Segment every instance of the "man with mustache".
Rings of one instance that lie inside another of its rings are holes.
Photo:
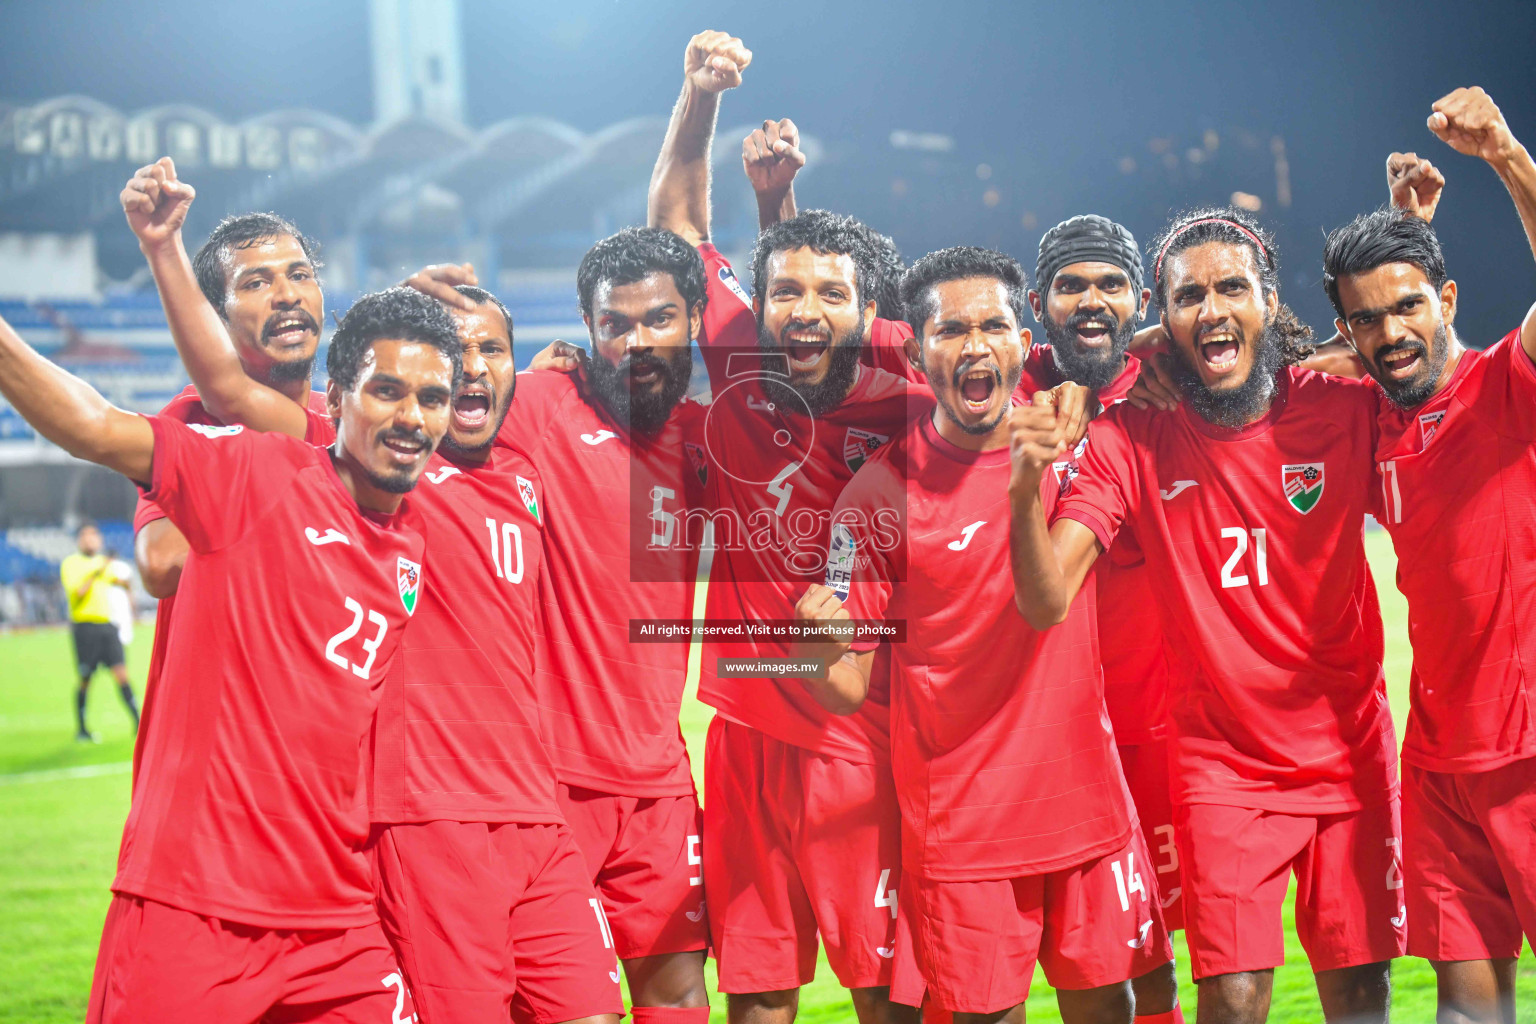
[[[752,297],[742,288],[728,262],[709,241],[709,157],[720,93],[739,84],[752,55],[739,40],[717,31],[693,37],[685,53],[685,81],[652,176],[648,222],[674,231],[700,250],[710,293],[699,340],[713,390],[705,441],[718,505],[740,529],[716,543],[706,617],[749,625],[793,619],[795,603],[807,584],[822,579],[831,508],[858,465],[933,403],[898,377],[860,365],[860,350],[875,318],[875,256],[853,220],[829,215],[801,215],[763,230],[754,248]],[[799,988],[813,977],[819,929],[832,969],[851,992],[860,1021],[910,1019],[915,1012],[890,1002],[900,869],[899,816],[889,766],[889,711],[881,691],[852,716],[836,716],[820,705],[800,678],[733,677],[730,664],[791,655],[787,637],[705,640],[699,697],[718,708],[707,739],[704,859],[712,938],[732,1022],[788,1022],[795,1018]]]
[[[406,498],[445,431],[461,354],[451,321],[437,303],[398,288],[362,297],[338,327],[329,354],[328,410],[337,422],[337,440],[330,449],[234,427],[214,427],[124,412],[31,349],[0,320],[0,392],[43,436],[140,484],[175,523],[191,547],[180,584],[179,628],[198,641],[173,646],[163,669],[164,708],[156,729],[141,737],[140,778],[125,827],[87,1013],[88,1022],[292,1020],[340,1022],[407,1018],[410,998],[378,922],[365,846],[368,832],[362,753],[385,679],[395,663],[428,564],[421,522]]]
[[[1153,283],[1185,405],[1171,415],[1119,403],[1093,424],[1077,476],[1048,527],[1037,480],[1054,461],[1031,453],[1013,488],[1013,565],[1019,607],[1037,629],[1062,620],[1098,556],[1130,530],[1155,581],[1168,642],[1173,797],[1188,938],[1202,1021],[1260,1022],[1267,1016],[1273,968],[1284,960],[1281,909],[1290,873],[1298,875],[1297,926],[1329,1021],[1386,1019],[1390,959],[1403,951],[1395,742],[1382,676],[1382,627],[1361,537],[1363,517],[1380,506],[1372,481],[1375,398],[1364,384],[1296,368],[1308,335],[1278,299],[1278,257],[1270,235],[1241,210],[1216,208],[1182,215],[1154,243]],[[1062,446],[1065,424],[1026,431],[1019,443]]]
[[[1099,682],[1092,593],[1078,597],[1064,624],[1037,632],[1017,612],[1009,562],[1010,441],[1016,420],[1033,415],[1054,423],[1053,396],[1034,392],[1035,407],[1012,407],[1012,393],[1024,376],[1026,280],[1019,263],[1001,253],[965,247],[937,251],[917,261],[904,278],[902,298],[918,338],[912,345],[939,404],[865,464],[838,499],[826,584],[811,586],[796,606],[798,620],[814,628],[848,621],[905,622],[906,641],[890,644],[893,766],[902,803],[904,912],[914,921],[912,950],[932,1001],[960,1021],[1020,1021],[1036,961],[1044,966],[1067,1021],[1131,1020],[1131,980],[1170,962],[1171,950],[1159,917],[1145,843],[1134,823]],[[867,697],[878,641],[848,637],[806,646],[829,670],[812,688],[829,708],[845,714]],[[895,545],[868,526],[893,509],[906,513]],[[1047,505],[1060,493],[1056,478],[1035,474],[1034,484]],[[1136,1019],[1163,1022],[1178,1018],[1166,1010]],[[1091,397],[1079,387],[1074,394],[1078,416]]]
[[[599,242],[586,253],[577,271],[578,300],[591,345],[573,373],[535,371],[519,374],[518,396],[501,431],[501,442],[526,453],[543,476],[552,514],[545,527],[545,564],[538,576],[540,623],[535,676],[542,721],[554,764],[559,807],[578,839],[626,974],[636,1024],[704,1024],[709,1012],[703,968],[708,944],[699,805],[678,719],[687,674],[688,644],[634,642],[631,621],[692,619],[702,531],[694,513],[704,508],[709,468],[702,444],[703,407],[684,398],[692,373],[691,343],[698,336],[707,298],[703,264],[694,248],[669,230],[629,228]]]
[[[524,455],[495,443],[515,391],[511,316],[491,294],[467,284],[455,290],[451,321],[463,351],[463,369],[441,446],[428,464],[415,502],[424,530],[445,569],[422,587],[416,611],[420,620],[385,685],[373,734],[372,855],[381,920],[426,1018],[503,1022],[509,1013],[546,1021],[615,1021],[622,1010],[614,954],[579,850],[556,801],[552,761],[541,739],[533,680],[533,653],[544,523],[539,476]],[[222,318],[193,291],[184,267],[158,267],[157,279],[176,343],[198,392],[211,407],[255,429],[307,437],[307,413],[279,392],[245,374]],[[175,204],[180,186],[172,180],[159,201]],[[311,544],[340,543],[318,531]]]
[[[1536,882],[1529,838],[1536,823],[1536,708],[1528,653],[1536,624],[1531,603],[1535,554],[1528,513],[1536,484],[1536,307],[1501,341],[1481,351],[1465,349],[1453,328],[1459,294],[1428,220],[1398,209],[1367,214],[1329,234],[1324,255],[1324,285],[1338,314],[1337,327],[1354,348],[1382,393],[1377,450],[1384,508],[1380,520],[1392,536],[1399,559],[1397,581],[1409,604],[1409,633],[1414,655],[1410,713],[1404,744],[1403,823],[1409,954],[1430,959],[1439,978],[1439,1019],[1483,1022],[1514,1021],[1515,962],[1523,933],[1536,942]],[[1482,88],[1456,90],[1434,104],[1428,127],[1459,153],[1480,157],[1496,171],[1514,199],[1528,242],[1536,252],[1536,164]]]

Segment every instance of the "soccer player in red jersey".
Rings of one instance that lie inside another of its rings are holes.
[[[1390,958],[1401,954],[1403,941],[1395,742],[1382,676],[1382,627],[1363,547],[1363,520],[1379,492],[1372,482],[1375,397],[1364,384],[1295,368],[1307,334],[1277,297],[1278,261],[1271,238],[1246,213],[1220,208],[1177,218],[1154,246],[1154,284],[1184,405],[1174,414],[1117,404],[1093,424],[1077,477],[1050,525],[1037,491],[1014,493],[1014,575],[1021,609],[1037,628],[1063,617],[1096,559],[1129,529],[1159,585],[1159,607],[1169,632],[1172,778],[1188,937],[1201,1014],[1224,1020],[1261,1021],[1267,1014],[1273,967],[1284,961],[1280,911],[1290,873],[1298,875],[1297,924],[1328,1019],[1386,1016]]]
[[[1331,233],[1325,249],[1325,287],[1338,313],[1337,328],[1351,342],[1382,392],[1377,455],[1382,491],[1382,523],[1393,537],[1399,560],[1397,582],[1409,604],[1409,633],[1414,653],[1410,714],[1404,743],[1403,826],[1409,953],[1432,960],[1438,976],[1441,1020],[1513,1021],[1515,963],[1523,934],[1536,942],[1536,871],[1530,838],[1536,822],[1536,667],[1522,651],[1536,639],[1536,557],[1530,510],[1536,495],[1536,307],[1513,332],[1483,351],[1464,349],[1453,328],[1459,297],[1423,208],[1432,210],[1443,181],[1436,171],[1401,210],[1379,210]],[[1479,157],[1493,167],[1513,197],[1528,241],[1536,253],[1536,165],[1483,89],[1459,89],[1434,104],[1428,127],[1459,152]]]
[[[545,567],[539,576],[540,634],[535,661],[543,730],[553,758],[561,809],[579,841],[622,960],[637,1024],[698,1024],[709,1017],[703,964],[708,943],[699,803],[678,722],[687,671],[688,643],[635,643],[631,621],[692,619],[708,467],[703,446],[703,408],[684,397],[692,374],[691,343],[699,332],[706,299],[703,263],[694,247],[670,231],[631,227],[599,242],[584,256],[577,273],[578,300],[592,345],[572,373],[524,372],[501,439],[525,453],[540,471],[554,513],[545,527]]]
[[[406,639],[401,659],[387,680],[373,736],[372,845],[381,918],[424,1013],[459,1020],[504,1021],[510,1011],[542,1021],[614,1020],[622,1010],[610,937],[577,846],[556,805],[552,764],[540,737],[532,672],[543,523],[538,476],[522,454],[494,444],[515,392],[510,315],[492,295],[471,285],[454,290],[453,322],[465,355],[446,436],[414,500],[426,534],[453,585],[424,586],[417,629]],[[239,356],[207,307],[188,292],[185,269],[167,268],[159,278],[170,318],[189,327],[173,334],[200,394],[245,425],[306,438],[306,414],[294,402],[238,370]],[[462,584],[477,577],[485,584],[467,591]]]
[[[709,153],[721,91],[738,85],[751,56],[739,40],[718,31],[693,37],[685,53],[685,81],[652,178],[648,221],[696,244],[705,263],[709,297],[699,340],[713,388],[705,441],[719,514],[706,617],[744,624],[793,619],[794,604],[808,583],[821,579],[831,510],[843,486],[869,455],[932,405],[901,379],[860,365],[859,352],[875,307],[867,292],[875,260],[848,218],[795,217],[760,234],[754,258],[755,300],[742,289],[726,259],[709,242]],[[717,708],[706,746],[704,855],[709,916],[720,981],[732,1021],[790,1021],[795,1016],[799,987],[813,978],[818,929],[835,974],[850,989],[861,1021],[905,1019],[914,1012],[889,1002],[899,880],[899,822],[888,751],[888,708],[879,692],[855,716],[835,716],[819,705],[800,679],[729,677],[720,667],[731,658],[788,657],[788,640],[755,638],[704,643],[699,696]]]
[[[1036,632],[1016,609],[1009,557],[1009,487],[1032,488],[1051,506],[1060,488],[1049,459],[1010,459],[1011,419],[1051,411],[1011,407],[1028,342],[1025,271],[1011,258],[988,250],[956,247],[931,254],[914,263],[903,281],[903,304],[922,339],[917,353],[939,405],[870,459],[844,490],[835,509],[826,584],[811,586],[796,606],[799,621],[905,624],[905,642],[891,642],[892,758],[902,810],[903,907],[911,922],[912,949],[933,1003],[962,1020],[1021,1021],[1035,963],[1042,962],[1067,1021],[1130,1020],[1133,1000],[1130,979],[1162,968],[1172,957],[1149,874],[1146,844],[1137,830],[1103,701],[1092,591],[1078,597],[1063,624]],[[807,648],[830,668],[816,690],[827,707],[846,714],[868,694],[877,640],[845,638]],[[1141,1020],[1164,1022],[1178,1018],[1166,1008]],[[1075,389],[1080,414],[1088,393]]]
[[[452,322],[439,305],[404,289],[361,298],[336,331],[329,353],[329,410],[340,426],[332,449],[234,427],[211,427],[125,413],[30,349],[0,323],[0,391],[40,433],[74,454],[114,469],[146,488],[192,547],[179,582],[178,629],[199,640],[171,647],[161,680],[165,706],[147,744],[124,836],[88,1012],[89,1021],[257,1020],[372,1021],[406,1018],[409,997],[379,924],[365,843],[368,831],[363,751],[381,691],[429,570],[421,522],[405,500],[445,430],[461,352]]]

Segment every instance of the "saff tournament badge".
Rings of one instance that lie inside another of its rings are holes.
[[[536,521],[542,521],[533,483],[519,474],[516,478],[516,483],[519,495],[524,505]]]
[[[1302,514],[1308,514],[1318,504],[1324,489],[1324,463],[1314,463],[1282,465],[1282,485],[1284,494],[1292,507]]]
[[[888,441],[887,436],[850,427],[847,431],[843,450],[845,461],[851,471],[856,472],[877,449]]]
[[[400,555],[397,560],[397,579],[400,597],[403,606],[409,615],[413,615],[419,593],[421,577],[421,565]]]
[[[836,593],[840,599],[846,600],[849,595],[856,552],[856,543],[850,530],[843,523],[834,523],[831,532],[824,584]]]

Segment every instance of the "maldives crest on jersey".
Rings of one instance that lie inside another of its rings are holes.
[[[397,579],[400,597],[403,606],[409,615],[413,615],[419,593],[421,578],[421,565],[400,555],[397,560]]]
[[[1442,409],[1438,411],[1421,414],[1418,418],[1421,436],[1420,449],[1425,448],[1436,433],[1445,415],[1446,410]]]
[[[704,448],[700,445],[693,442],[685,442],[684,447],[690,464],[694,470],[701,484],[707,484],[708,470],[708,461]]]
[[[1282,466],[1282,485],[1285,496],[1292,507],[1302,514],[1307,514],[1317,505],[1323,492],[1325,479],[1325,463],[1313,463],[1286,465]]]
[[[850,427],[845,437],[843,452],[845,462],[852,472],[857,472],[864,463],[877,449],[888,441],[888,436]]]
[[[748,309],[752,305],[750,299],[739,283],[730,266],[722,265],[718,271],[718,277],[722,284],[728,288]]]
[[[856,543],[851,532],[847,526],[841,523],[834,523],[831,530],[824,583],[827,587],[835,592],[840,599],[846,600],[849,595],[856,552]]]
[[[533,483],[527,479],[518,474],[516,481],[519,496],[524,505],[535,520],[541,522],[541,517]]]

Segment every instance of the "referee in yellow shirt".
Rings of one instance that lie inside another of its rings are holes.
[[[113,570],[113,560],[103,553],[103,537],[94,523],[86,522],[77,531],[78,551],[62,560],[60,571],[61,581],[68,600],[79,679],[76,704],[78,741],[96,742],[97,737],[86,728],[86,707],[89,684],[98,667],[106,666],[118,682],[119,691],[133,719],[135,732],[138,728],[139,713],[135,696],[128,679],[123,648],[116,625],[111,620],[110,590],[114,587],[129,588],[129,580]]]

